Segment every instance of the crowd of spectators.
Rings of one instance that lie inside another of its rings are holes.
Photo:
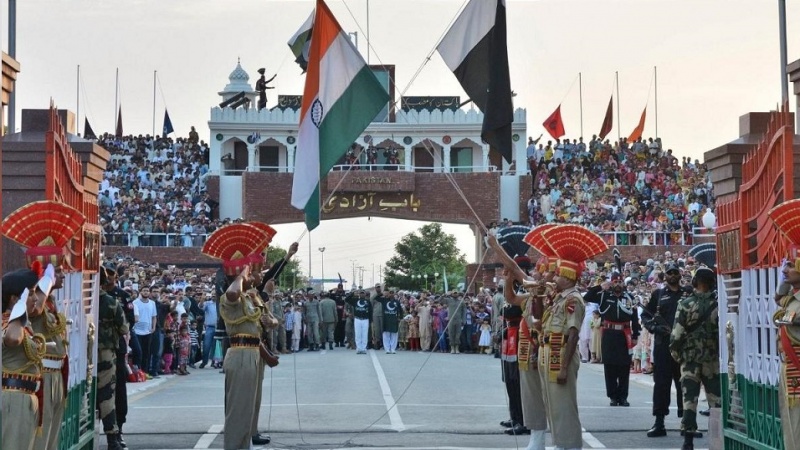
[[[152,377],[170,373],[185,374],[200,361],[215,367],[220,367],[222,353],[213,332],[217,322],[216,303],[220,291],[216,269],[183,269],[171,266],[165,268],[136,261],[129,257],[118,256],[114,262],[120,275],[119,286],[127,295],[131,313],[136,306],[140,323],[132,326],[132,342],[129,357],[130,366],[142,368]],[[375,288],[364,290],[366,296],[387,295],[395,298],[402,306],[398,335],[398,350],[444,352],[457,347],[460,353],[490,354],[496,345],[496,335],[488,330],[498,330],[498,305],[502,305],[502,293],[496,288],[477,289],[472,292],[407,292],[388,287],[376,293]],[[693,272],[699,267],[690,256],[668,252],[648,255],[625,262],[620,268],[611,262],[589,260],[578,286],[582,291],[607,280],[613,272],[621,272],[627,289],[641,308],[645,305],[653,291],[663,286],[666,268],[673,264],[680,268],[683,285],[690,285]],[[271,300],[284,315],[278,314],[281,332],[286,333],[286,339],[272,339],[272,347],[277,352],[290,353],[312,348],[311,323],[306,316],[306,304],[329,294],[278,285]],[[581,333],[582,346],[592,351],[583,358],[587,361],[601,362],[603,357],[591,341],[601,334],[592,328],[593,316],[588,310]],[[644,335],[634,352],[634,371],[648,371],[650,366],[650,340]],[[452,298],[464,304],[459,310],[462,326],[458,342],[452,342],[447,325],[452,319]],[[382,349],[382,340],[370,333],[369,348]],[[431,338],[429,344],[420,346],[420,335],[424,335],[426,327]],[[351,332],[345,338],[344,347],[355,349]],[[352,317],[352,311],[346,308],[340,320],[345,321]],[[340,295],[356,294],[362,289],[353,289]],[[430,314],[420,314],[422,307],[429,307]],[[154,306],[143,308],[141,302],[151,302]],[[153,310],[152,317],[145,312],[149,308]]]
[[[100,136],[96,142],[110,152],[110,159],[99,190],[98,203],[106,245],[147,246],[201,246],[206,236],[224,222],[214,218],[218,204],[207,195],[205,183],[205,177],[209,169],[209,146],[199,139],[193,127],[188,138],[152,137],[148,135],[117,137],[107,134]]]
[[[612,144],[595,136],[587,145],[580,139],[569,139],[541,142],[541,137],[537,139],[529,138],[527,152],[529,172],[533,177],[532,191],[528,203],[528,220],[531,225],[546,223],[570,223],[581,224],[608,237],[612,245],[691,245],[691,230],[702,225],[702,218],[706,210],[714,208],[713,188],[706,165],[686,157],[679,159],[673,155],[672,149],[664,149],[660,138],[639,139],[629,143],[626,138]]]

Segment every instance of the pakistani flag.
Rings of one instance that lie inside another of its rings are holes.
[[[310,15],[298,30],[291,38],[288,42],[289,47],[296,58],[295,61],[302,69],[304,74],[308,69],[308,62],[310,45],[315,13],[313,10]]]
[[[512,129],[513,117],[513,107],[508,58],[506,16],[505,0],[471,0],[451,27],[437,48],[445,63],[453,72],[465,91],[474,103],[484,114],[481,137],[501,154],[511,164],[513,157]]]
[[[336,20],[323,0],[317,0],[312,43],[310,48],[308,69],[302,102],[291,202],[293,206],[305,212],[305,222],[309,231],[320,225],[320,181],[331,169],[389,100],[389,96]]]

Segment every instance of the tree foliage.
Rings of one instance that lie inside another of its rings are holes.
[[[276,282],[277,287],[282,290],[289,289],[294,289],[302,287],[307,284],[307,279],[300,269],[299,263],[295,258],[291,258],[282,271]],[[267,264],[273,264],[280,263],[287,254],[287,250],[276,246],[270,246],[267,251]]]
[[[399,289],[416,290],[424,290],[427,284],[428,290],[439,292],[443,290],[443,278],[446,273],[450,289],[455,289],[458,282],[463,281],[465,275],[466,259],[465,255],[457,248],[455,236],[444,232],[440,223],[432,223],[425,225],[418,230],[403,237],[395,246],[395,255],[387,262],[384,274],[385,284]],[[433,276],[438,272],[438,277]]]

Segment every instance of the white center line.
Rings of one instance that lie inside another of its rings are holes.
[[[396,431],[404,431],[406,428],[395,405],[395,401],[393,397],[386,377],[374,350],[369,352],[377,375],[379,384],[383,395],[383,398],[387,408],[391,426],[389,427]]]
[[[607,447],[603,444],[595,437],[589,432],[583,429],[582,438],[584,442],[589,445],[590,448],[599,448],[604,449]]]
[[[195,443],[194,449],[208,449],[216,438],[223,430],[224,426],[220,424],[210,426],[207,433],[202,435],[196,444]]]

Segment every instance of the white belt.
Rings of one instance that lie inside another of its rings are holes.
[[[58,360],[54,360],[45,358],[42,359],[42,364],[45,369],[52,369],[59,370],[62,368],[64,360],[62,359]]]

